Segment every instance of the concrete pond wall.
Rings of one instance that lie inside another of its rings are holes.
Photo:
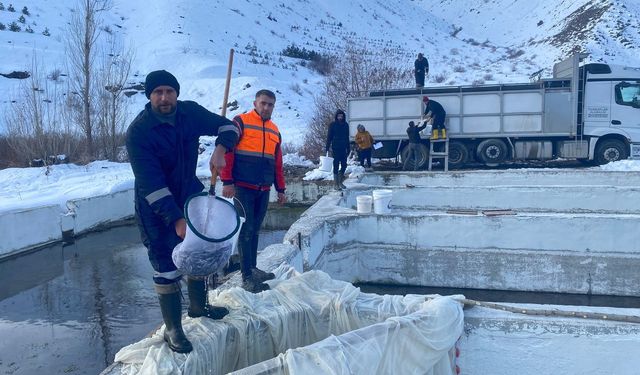
[[[134,193],[132,189],[126,190],[99,196],[70,200],[62,207],[55,205],[8,211],[0,214],[0,227],[5,235],[0,243],[0,257],[22,253],[31,249],[64,240],[71,240],[76,236],[128,220],[134,219]],[[276,207],[269,211],[263,226],[268,229],[283,229],[283,223],[290,224],[310,205],[319,199],[322,195],[331,190],[331,181],[306,181],[295,180],[288,181],[287,192],[287,200],[292,203],[284,208]],[[272,189],[270,201],[275,202],[277,198],[275,191]],[[217,183],[217,194],[221,194],[222,185]],[[210,182],[202,180],[206,186]]]
[[[321,269],[344,281],[464,288],[633,296],[638,296],[640,253],[637,230],[640,219],[640,174],[635,172],[614,173],[594,170],[521,172],[495,171],[461,173],[367,174],[342,194],[334,193],[322,198],[291,227],[285,238],[302,249],[306,269]],[[356,213],[357,195],[367,195],[379,188],[392,188],[391,213],[383,215]],[[366,181],[383,185],[368,185]]]

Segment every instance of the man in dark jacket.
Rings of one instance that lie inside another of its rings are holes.
[[[246,290],[255,293],[263,291],[269,288],[264,282],[275,277],[273,273],[257,269],[259,231],[267,211],[271,186],[276,186],[278,204],[286,203],[284,173],[281,144],[282,140],[278,127],[271,119],[277,97],[272,91],[264,89],[256,92],[253,110],[235,117],[234,121],[242,130],[242,135],[236,148],[225,155],[226,165],[220,176],[223,183],[223,196],[229,198],[236,197],[245,211],[245,221],[239,234],[238,247],[241,259],[242,287]]]
[[[180,86],[176,78],[168,71],[160,70],[148,73],[145,83],[145,94],[150,101],[128,128],[126,145],[135,179],[135,213],[143,244],[148,249],[148,257],[155,272],[153,277],[165,326],[164,339],[172,350],[181,353],[192,351],[192,346],[182,330],[181,294],[179,284],[182,275],[172,260],[172,252],[175,246],[184,239],[186,228],[183,209],[186,200],[191,195],[202,191],[204,187],[195,175],[200,135],[217,135],[215,150],[209,162],[210,168],[220,170],[225,166],[224,153],[234,148],[241,133],[237,126],[229,120],[213,113],[193,101],[178,101]],[[189,299],[188,315],[192,317],[204,316],[218,320],[229,312],[224,308],[207,305],[205,279],[187,276]]]
[[[406,131],[408,135],[409,141],[408,146],[407,144],[408,150],[407,157],[403,164],[403,170],[407,170],[408,165],[411,160],[413,160],[414,171],[418,170],[418,164],[419,150],[421,143],[420,132],[427,127],[426,122],[421,126],[415,126],[414,122],[410,120],[409,125]]]
[[[431,140],[437,140],[438,138],[445,139],[446,137],[446,133],[445,122],[446,112],[441,104],[438,102],[429,98],[428,96],[424,96],[423,101],[425,105],[424,113],[425,121],[432,123],[432,133]]]
[[[333,168],[335,187],[338,190],[346,189],[346,187],[343,183],[344,179],[344,174],[347,167],[347,158],[350,152],[349,133],[349,126],[345,119],[345,112],[339,109],[338,109],[335,115],[334,121],[329,125],[325,150],[327,152],[332,148],[333,158]]]
[[[419,53],[417,58],[414,63],[414,70],[415,74],[416,86],[418,88],[424,87],[425,81],[425,74],[428,74],[429,70],[429,65],[428,60],[424,57],[422,53]]]

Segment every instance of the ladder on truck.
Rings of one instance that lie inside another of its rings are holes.
[[[443,159],[444,167],[444,171],[448,173],[448,167],[449,145],[449,136],[444,139],[430,139],[429,144],[428,170],[428,171],[432,171],[433,163],[434,159]],[[434,144],[443,144],[444,150],[440,151],[434,151]]]

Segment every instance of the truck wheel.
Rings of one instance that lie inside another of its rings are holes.
[[[615,139],[608,139],[602,141],[598,143],[595,150],[595,154],[594,158],[597,164],[601,165],[620,160],[627,159],[629,150],[625,143],[619,140]]]
[[[418,169],[422,169],[426,167],[428,160],[428,150],[425,144],[420,144],[418,152]],[[407,160],[408,154],[408,147],[405,146],[401,152],[402,162],[404,167],[404,161]],[[412,159],[407,165],[408,170],[414,170],[414,163]]]
[[[488,139],[483,141],[478,145],[477,150],[478,157],[480,161],[488,166],[496,166],[505,161],[507,157],[507,147],[503,140],[497,139]]]
[[[450,142],[449,149],[449,167],[454,168],[460,167],[468,161],[469,157],[469,153],[467,147],[463,143],[454,141]]]

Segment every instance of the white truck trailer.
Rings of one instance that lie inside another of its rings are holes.
[[[392,158],[401,155],[407,143],[406,129],[409,121],[421,122],[424,106],[422,98],[426,96],[439,102],[447,112],[445,124],[449,138],[449,166],[454,167],[476,161],[493,167],[507,161],[524,160],[576,159],[601,164],[640,155],[640,69],[599,63],[582,64],[586,54],[576,54],[554,65],[553,78],[539,80],[533,83],[430,87],[370,92],[369,96],[349,99],[347,112],[351,137],[355,136],[357,124],[363,124],[376,140],[383,142],[383,147],[374,151],[373,157]],[[428,135],[426,131],[418,167],[424,167],[428,158]]]

